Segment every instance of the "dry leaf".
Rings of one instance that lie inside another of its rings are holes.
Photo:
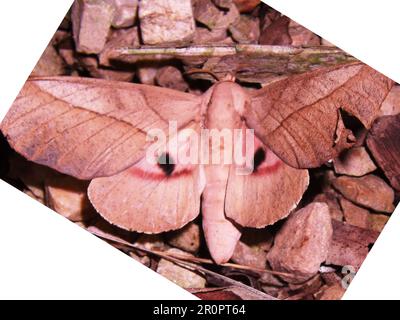
[[[351,266],[358,270],[369,251],[369,246],[375,242],[379,234],[378,232],[357,227],[334,220],[332,220],[333,232],[333,236],[331,246],[330,246],[326,263],[329,264],[341,266]]]
[[[345,197],[349,200],[355,203],[377,211],[391,213],[394,209],[393,203],[394,201],[394,193],[392,189],[385,181],[378,177],[372,174],[358,178],[343,176],[339,177],[333,181],[334,188],[340,192]]]
[[[389,217],[382,214],[375,214],[370,212],[366,209],[358,206],[344,198],[340,200],[346,222],[352,225],[357,226],[362,228],[374,230],[378,232],[381,232]]]
[[[400,138],[399,140],[400,132],[400,114],[393,116],[388,116],[380,117],[374,124],[368,135],[367,142],[368,147],[378,165],[382,169],[392,185],[396,190],[400,191]]]
[[[375,164],[371,159],[368,153],[364,147],[356,147],[343,151],[338,157],[333,160],[334,167],[337,174],[343,174],[353,176],[362,176],[369,173],[373,172],[376,168]]]

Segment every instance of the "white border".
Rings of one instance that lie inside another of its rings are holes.
[[[0,180],[0,298],[5,299],[185,299],[196,299],[191,294],[97,238]],[[0,2],[0,38],[2,43],[0,53],[0,120],[3,117],[54,33],[71,4],[72,0],[13,0]]]
[[[57,215],[50,210],[4,183],[0,180],[0,256],[0,298],[171,298],[185,299],[193,296],[122,254],[118,251]],[[400,83],[400,66],[398,59],[400,44],[397,40],[400,27],[398,16],[400,5],[399,1],[372,1],[338,0],[331,2],[316,0],[301,1],[297,0],[268,0],[267,3]],[[0,38],[2,42],[0,53],[0,119],[2,119],[71,3],[71,0],[15,0],[0,2]],[[399,298],[400,274],[396,271],[399,264],[400,230],[399,211],[398,208],[392,217],[345,295],[346,299],[367,298]]]

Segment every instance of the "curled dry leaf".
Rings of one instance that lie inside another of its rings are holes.
[[[333,232],[332,242],[328,254],[326,261],[326,264],[330,264],[340,266],[351,266],[358,270],[369,251],[369,246],[375,242],[379,234],[378,232],[357,227],[334,220],[332,220]]]
[[[345,197],[349,200],[355,203],[377,211],[391,213],[394,209],[394,191],[384,180],[374,175],[369,175],[357,178],[344,176],[339,177],[333,181],[334,188],[340,192]]]
[[[291,273],[296,277],[292,278],[283,279],[288,282],[303,282],[317,273],[322,262],[326,260],[332,236],[332,230],[331,219],[328,206],[324,203],[319,203],[315,202],[301,209],[290,216],[276,236],[274,245],[268,254],[268,260],[273,270]]]
[[[400,191],[400,138],[399,140],[400,132],[400,114],[392,116],[386,116],[378,118],[374,124],[368,135],[367,142],[368,147],[378,165],[382,169],[392,185],[396,190]]]
[[[355,147],[350,149],[343,151],[338,157],[333,160],[334,167],[337,174],[341,174],[353,176],[362,176],[376,170],[376,167],[374,163],[371,159],[368,153],[364,147]]]
[[[357,226],[362,228],[374,230],[378,232],[381,232],[389,217],[385,215],[381,214],[371,213],[366,209],[358,206],[353,203],[345,198],[341,198],[340,202],[346,222],[352,225]]]

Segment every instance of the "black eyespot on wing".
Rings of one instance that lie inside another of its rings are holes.
[[[257,149],[254,155],[253,160],[254,171],[256,171],[259,166],[265,161],[266,157],[266,153],[264,149],[260,147],[260,148]]]
[[[172,157],[168,154],[170,153],[164,153],[160,155],[157,162],[160,169],[168,176],[170,176],[173,172],[175,168],[175,164]]]

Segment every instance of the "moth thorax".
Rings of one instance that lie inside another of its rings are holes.
[[[233,82],[226,81],[215,84],[208,104],[206,116],[207,120],[207,127],[219,129],[228,128],[234,129],[236,128],[240,128],[241,120],[241,116],[243,112],[247,98],[246,94],[240,86]]]

